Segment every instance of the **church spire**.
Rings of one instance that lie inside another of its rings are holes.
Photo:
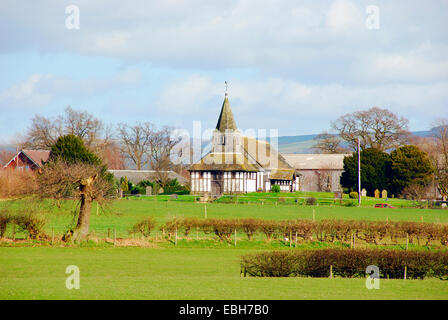
[[[225,94],[225,98],[222,107],[221,111],[216,128],[218,130],[221,132],[225,132],[227,130],[237,130],[237,128],[230,105],[228,99],[228,86],[227,81],[225,81],[226,89]]]

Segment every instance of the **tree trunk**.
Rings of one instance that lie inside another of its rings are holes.
[[[93,183],[97,176],[95,176],[80,181],[80,189],[81,201],[79,214],[77,223],[76,227],[72,230],[70,230],[64,238],[65,241],[70,241],[75,242],[86,240],[89,233],[89,228],[91,211],[92,199],[92,189]]]

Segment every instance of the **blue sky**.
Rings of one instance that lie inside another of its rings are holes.
[[[77,1],[17,1],[3,0],[0,4],[0,143],[9,142],[25,131],[33,115],[57,116],[67,106],[88,111],[108,123],[145,121],[191,129],[193,120],[201,120],[203,129],[216,124],[224,93],[224,80],[229,81],[230,102],[240,129],[278,129],[280,135],[313,134],[329,128],[330,122],[343,114],[375,106],[386,108],[409,119],[411,130],[428,130],[437,118],[448,113],[448,1],[377,0],[279,1],[240,0],[226,1],[137,1],[93,0]],[[73,4],[80,9],[80,29],[66,29],[66,7]],[[368,29],[365,22],[371,15],[365,11],[370,4],[379,8],[379,29]]]

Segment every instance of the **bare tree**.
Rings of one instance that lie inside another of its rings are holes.
[[[85,240],[89,233],[91,206],[95,199],[100,205],[104,205],[114,192],[113,186],[105,177],[102,166],[82,163],[72,164],[68,164],[62,161],[55,161],[47,164],[42,172],[38,176],[38,197],[42,199],[53,199],[57,201],[68,198],[74,198],[80,201],[77,223],[73,229],[68,231],[62,240],[69,241],[78,241]]]
[[[155,174],[156,178],[162,187],[164,188],[169,181],[169,171],[173,169],[174,167],[171,161],[171,152],[173,148],[180,141],[177,139],[172,137],[172,127],[163,127],[162,129],[153,131],[149,140],[150,148],[148,155],[149,162],[151,169],[155,170]]]
[[[437,121],[437,127],[432,129],[434,141],[434,145],[433,152],[429,154],[431,159],[432,157],[433,166],[435,169],[435,177],[438,187],[440,193],[445,200],[448,195],[448,119],[441,119]]]
[[[377,107],[373,107],[367,110],[355,112],[350,114],[343,115],[331,124],[333,130],[339,133],[339,136],[348,143],[353,150],[357,150],[357,141],[359,136],[361,139],[361,144],[362,150],[369,147],[378,149],[382,151],[389,150],[397,147],[407,142],[409,134],[408,129],[408,120],[400,116],[400,118],[393,113],[386,109],[382,109]]]
[[[120,147],[123,154],[135,164],[137,170],[141,170],[148,162],[147,155],[151,148],[151,140],[153,136],[154,125],[148,122],[143,123],[137,123],[134,125],[130,125],[122,123],[118,125],[118,136],[121,141],[121,145]]]
[[[63,133],[63,128],[62,123],[60,119],[52,119],[44,117],[39,115],[35,115],[32,120],[32,123],[26,135],[25,140],[23,146],[27,148],[44,149],[50,149],[51,147]]]
[[[344,153],[348,151],[348,149],[341,146],[342,140],[337,134],[333,134],[325,132],[319,134],[313,139],[314,143],[312,148],[315,153],[324,154],[337,154]]]
[[[97,119],[86,111],[77,111],[68,106],[65,110],[63,116],[60,116],[60,121],[62,122],[64,130],[64,134],[72,134],[81,138],[82,138],[86,146],[90,148],[92,146],[99,143],[102,143],[101,139],[104,132],[104,126],[101,120]]]

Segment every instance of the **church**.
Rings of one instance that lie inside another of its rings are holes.
[[[191,189],[192,193],[209,195],[214,198],[226,194],[236,194],[263,191],[270,191],[274,184],[279,185],[282,192],[295,192],[298,187],[298,178],[294,168],[290,166],[279,152],[273,148],[268,142],[245,136],[238,130],[230,105],[227,92],[226,91],[224,100],[215,130],[212,135],[211,150],[197,162],[191,165],[189,169],[191,181]]]

